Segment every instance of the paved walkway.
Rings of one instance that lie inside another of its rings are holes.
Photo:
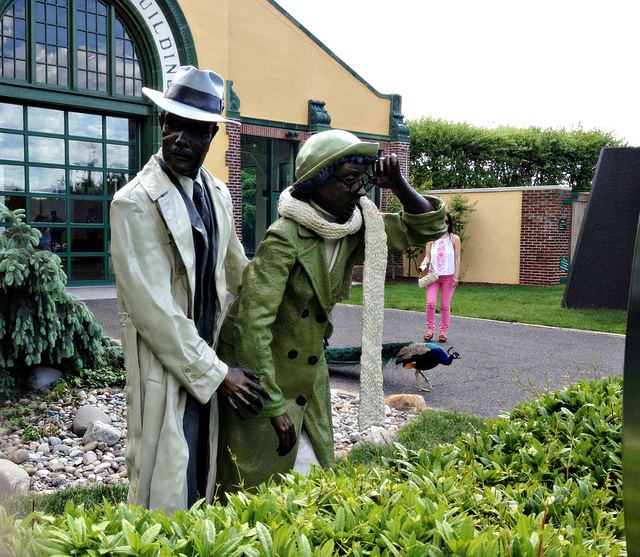
[[[448,367],[440,366],[429,373],[433,391],[423,393],[427,406],[491,417],[495,417],[522,401],[535,395],[577,381],[580,377],[599,378],[605,375],[619,375],[623,374],[625,337],[621,335],[509,323],[452,316],[448,342],[444,344],[445,349],[451,346],[462,355]],[[117,314],[115,287],[67,288],[87,304],[109,337],[119,338],[120,330]],[[425,329],[425,317],[423,313],[398,310],[385,310],[385,317],[383,342],[421,342]],[[360,346],[361,306],[337,305],[333,313],[335,329],[330,342],[332,347]],[[384,369],[384,394],[416,393],[414,373],[391,364]],[[353,392],[358,392],[358,373],[332,373],[331,382],[333,387]]]

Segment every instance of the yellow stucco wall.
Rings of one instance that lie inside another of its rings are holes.
[[[308,99],[325,101],[325,109],[331,116],[331,127],[384,135],[389,131],[390,100],[377,95],[283,13],[266,0],[233,0],[229,5],[229,29],[230,43],[229,58],[230,78],[234,83],[234,89],[241,101],[241,112],[243,116],[303,124],[307,124]]]
[[[198,58],[198,65],[200,69],[210,69],[221,75],[224,79],[229,79],[229,46],[230,42],[229,29],[229,0],[211,0],[209,1],[196,1],[180,2],[180,6],[188,22],[194,41]],[[226,125],[222,124],[218,133],[212,143],[204,164],[214,175],[225,182],[229,179],[225,156],[228,149],[228,138],[226,132]]]
[[[507,189],[467,190],[435,191],[431,193],[447,202],[455,193],[463,193],[472,203],[476,203],[475,210],[471,215],[465,231],[466,236],[461,257],[461,281],[466,282],[478,282],[500,284],[519,284],[522,190]]]
[[[386,136],[389,132],[390,99],[379,96],[326,51],[323,47],[267,0],[212,0],[206,2],[191,0],[181,2],[180,6],[189,24],[196,48],[200,68],[214,70],[228,80],[233,81],[233,88],[241,102],[240,112],[243,117],[306,125],[308,121],[308,100],[325,101],[325,109],[331,116],[331,127]],[[223,180],[229,180],[224,158],[228,143],[224,137],[225,129],[223,124],[204,164]]]

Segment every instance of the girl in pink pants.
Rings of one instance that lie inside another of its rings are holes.
[[[429,267],[438,274],[438,280],[426,287],[426,295],[427,299],[426,310],[427,333],[423,338],[428,342],[432,340],[435,329],[435,319],[438,291],[442,289],[440,302],[441,312],[439,342],[446,342],[450,319],[450,305],[453,293],[458,284],[460,264],[460,237],[454,233],[450,213],[446,212],[445,221],[449,230],[440,239],[427,243],[425,250],[425,257],[420,267],[421,271]]]

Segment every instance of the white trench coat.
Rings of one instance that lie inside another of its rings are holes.
[[[196,271],[192,229],[186,206],[178,191],[152,157],[138,175],[115,195],[110,209],[112,258],[116,276],[119,314],[122,328],[122,341],[127,371],[127,419],[128,425],[126,459],[130,484],[129,503],[153,509],[163,508],[168,513],[187,507],[187,476],[188,450],[183,431],[183,417],[187,391],[203,404],[211,399],[210,426],[210,468],[205,499],[210,503],[215,491],[216,455],[218,436],[218,415],[216,390],[227,374],[227,366],[198,334],[192,318]],[[218,249],[215,276],[217,296],[217,328],[227,292],[236,294],[247,259],[235,231],[231,198],[225,185],[203,168],[201,172],[208,187],[215,213]]]

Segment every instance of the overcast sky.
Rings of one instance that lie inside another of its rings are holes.
[[[523,127],[601,129],[627,141],[630,146],[640,146],[640,2],[636,0],[614,0],[598,2],[590,0],[335,0],[275,0],[349,66],[381,93],[402,94],[404,118],[431,117],[489,127],[504,125]]]

